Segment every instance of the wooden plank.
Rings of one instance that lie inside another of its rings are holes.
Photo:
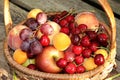
[[[5,0],[0,0],[0,68],[4,68],[6,70],[8,70],[6,71],[10,74],[9,75],[11,75],[10,72],[10,70],[6,60],[4,56],[3,47],[3,42],[5,38],[5,34],[4,23],[4,18],[3,13],[4,15],[3,11],[4,7],[3,9],[4,5],[3,3],[5,3],[3,1]],[[26,18],[26,16],[27,12],[23,10],[11,3],[10,4],[10,9],[12,18],[14,23],[16,24],[20,22],[21,21]]]
[[[18,7],[11,3],[10,4],[10,10],[12,18],[15,24],[19,23],[21,21],[26,18],[26,16],[27,12]],[[4,1],[5,0],[0,0],[0,16],[2,19],[2,23],[4,23],[4,22],[3,18],[4,20],[3,16],[4,18],[3,14],[4,4],[3,5]],[[0,20],[1,22],[1,18]]]
[[[110,4],[112,9],[113,9],[113,11],[116,15],[117,16],[118,16],[120,20],[120,0],[108,0],[109,4]],[[85,2],[89,2],[89,4],[93,3],[91,2],[99,4],[97,0],[89,0]],[[93,4],[93,6],[94,6],[94,5]]]

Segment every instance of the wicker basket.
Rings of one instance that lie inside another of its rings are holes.
[[[13,70],[18,74],[18,76],[27,80],[31,80],[29,79],[35,80],[33,79],[40,80],[44,80],[42,79],[47,80],[101,80],[105,79],[106,76],[112,71],[113,67],[116,63],[115,64],[116,48],[116,26],[114,16],[112,11],[107,0],[98,0],[101,5],[105,11],[109,19],[110,23],[110,28],[106,26],[106,25],[102,23],[99,24],[105,25],[105,26],[106,29],[109,33],[111,41],[110,46],[110,51],[109,56],[106,61],[104,65],[100,66],[93,70],[86,72],[85,72],[81,74],[56,74],[48,73],[32,70],[29,69],[20,65],[15,62],[10,54],[12,53],[12,50],[8,47],[7,40],[4,41],[4,53],[7,60],[10,65],[10,66],[12,69]],[[6,35],[6,37],[9,31],[12,27],[12,23],[13,25],[11,18],[9,10],[9,0],[4,0],[4,17],[5,23]]]

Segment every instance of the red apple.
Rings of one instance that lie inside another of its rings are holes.
[[[61,71],[62,69],[58,67],[56,63],[59,59],[64,57],[64,52],[60,51],[57,50],[57,49],[52,46],[49,46],[44,48],[42,53],[38,54],[35,61],[38,68],[39,69],[45,72],[52,73],[57,73]]]
[[[80,24],[86,24],[88,29],[94,30],[98,29],[99,23],[99,21],[95,15],[96,14],[94,14],[91,12],[84,12],[77,14],[75,18],[75,22],[79,25]]]
[[[22,42],[22,40],[20,38],[19,34],[22,29],[27,28],[29,28],[27,26],[23,25],[17,25],[9,31],[7,39],[9,47],[13,49],[14,50],[20,48],[20,46]]]

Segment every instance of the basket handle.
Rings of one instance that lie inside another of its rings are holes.
[[[101,4],[107,15],[109,19],[111,30],[111,34],[112,32],[111,37],[111,44],[114,44],[110,46],[112,47],[110,48],[116,48],[116,24],[113,12],[107,0],[98,0],[100,4]]]
[[[13,25],[10,13],[9,2],[9,0],[4,0],[4,22],[5,26],[6,34],[7,35],[9,31],[12,27],[12,23]]]

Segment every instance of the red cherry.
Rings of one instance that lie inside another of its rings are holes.
[[[69,13],[66,11],[62,11],[60,15],[62,17],[63,17]]]
[[[34,64],[30,64],[26,67],[33,70],[37,69],[36,68],[36,65]]]
[[[40,41],[41,45],[44,46],[48,46],[50,44],[50,40],[48,36],[46,35],[42,35],[39,41]]]
[[[76,70],[77,73],[81,73],[85,72],[85,67],[81,65],[77,67]]]
[[[72,62],[68,63],[69,64],[65,67],[65,71],[70,74],[74,74],[76,71],[76,65],[73,63]]]
[[[85,48],[82,52],[83,57],[88,58],[90,57],[92,53],[91,49],[86,48],[86,50]]]
[[[29,53],[28,51],[27,56],[29,59],[33,59],[35,56],[35,54],[30,52]]]
[[[70,22],[69,25],[69,29],[71,30],[75,28],[75,23],[74,22]]]
[[[63,27],[67,25],[68,24],[67,20],[64,19],[59,22],[59,23],[61,27]]]
[[[65,19],[69,22],[73,22],[74,20],[74,16],[72,15],[68,15]]]
[[[75,63],[78,64],[78,65],[83,63],[84,62],[84,58],[81,56],[76,56],[75,59]]]
[[[101,34],[98,34],[97,38],[99,42],[102,42],[100,43],[107,41],[108,40],[108,36],[104,33],[99,33]]]
[[[104,64],[105,60],[103,55],[101,54],[97,54],[94,59],[95,64],[99,66],[103,64]]]
[[[58,67],[62,68],[66,67],[67,63],[67,60],[63,58],[60,58],[56,63]]]
[[[80,55],[83,50],[83,47],[81,45],[77,46],[74,45],[72,48],[73,53],[75,53],[75,55]]]
[[[97,49],[98,49],[99,45],[97,42],[92,42],[89,47],[94,53]]]
[[[86,31],[86,34],[89,36],[90,40],[96,40],[97,34],[95,31]]]
[[[79,31],[83,33],[84,32],[87,30],[87,25],[83,24],[82,24],[78,25],[78,27]]]
[[[79,45],[80,39],[79,35],[77,34],[73,34],[71,37],[71,41],[73,45]]]
[[[65,60],[66,58],[67,62],[71,62],[74,61],[75,57],[75,54],[74,53],[70,51],[66,51],[65,54]]]
[[[90,46],[90,40],[88,36],[87,35],[85,36],[81,39],[81,42],[82,46],[86,47]]]
[[[54,18],[53,20],[54,22],[59,23],[60,20],[58,18]]]
[[[60,31],[61,32],[62,32],[68,35],[69,33],[69,28],[67,27],[62,27]]]

